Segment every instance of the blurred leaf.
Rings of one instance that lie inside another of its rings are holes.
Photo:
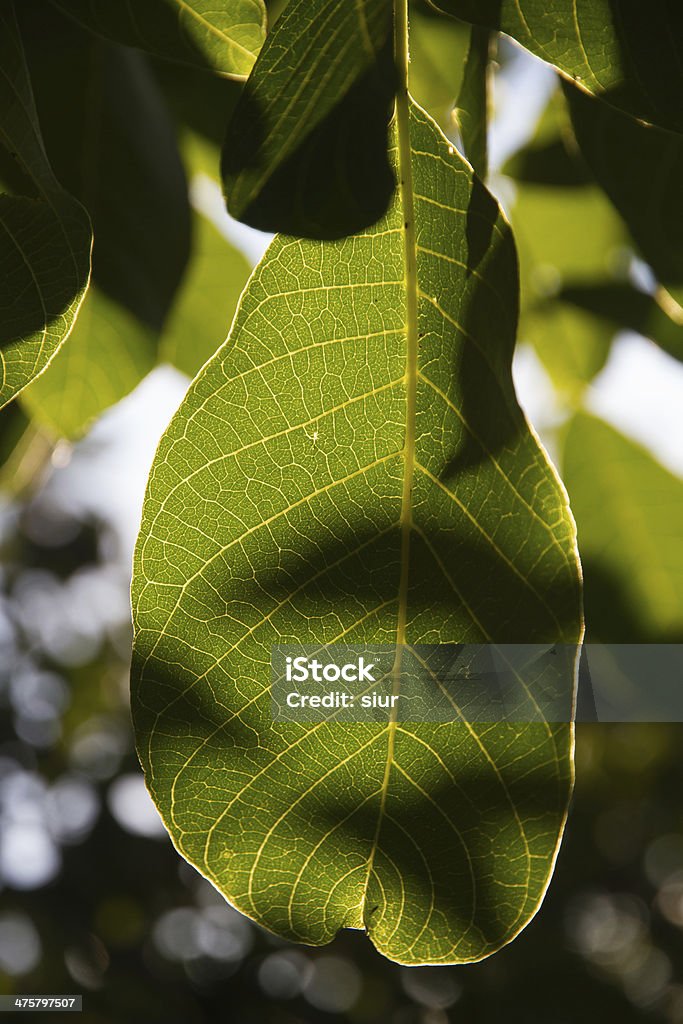
[[[673,296],[679,305],[683,304],[683,139],[679,135],[642,124],[623,114],[593,100],[576,89],[565,86],[573,127],[583,156],[595,177],[624,219],[635,241],[662,284]],[[679,86],[678,108],[683,109]]]
[[[244,80],[249,74],[266,35],[266,12],[263,0],[131,0],[52,0],[55,6],[87,28],[108,39],[145,50],[156,56],[220,73],[232,78]]]
[[[35,418],[59,434],[72,438],[81,435],[95,417],[130,391],[155,364],[158,339],[186,263],[189,249],[189,211],[185,179],[176,146],[175,131],[142,55],[102,41],[86,33],[44,5],[25,4],[22,17],[39,114],[45,129],[46,146],[59,180],[85,204],[95,231],[92,286],[67,347],[23,398]]]
[[[523,184],[572,187],[593,184],[594,180],[583,162],[578,157],[578,153],[568,152],[569,141],[564,133],[560,134],[561,130],[556,116],[554,124],[556,130],[549,133],[550,125],[546,125],[544,112],[542,119],[545,130],[537,132],[531,142],[519,150],[508,159],[501,169],[502,173],[511,177]],[[554,106],[553,100],[548,106]]]
[[[488,172],[488,153],[487,136],[490,111],[489,83],[492,36],[488,30],[475,25],[470,30],[470,41],[464,68],[464,72],[456,104],[456,118],[465,154],[475,171],[482,180],[486,179]]]
[[[662,0],[654,6],[640,3],[620,3],[613,0],[594,0],[579,5],[576,0],[487,0],[430,0],[439,10],[490,29],[503,31],[591,94],[598,96],[614,107],[669,129],[683,131],[683,106],[680,101],[683,54],[683,7],[678,0]]]
[[[577,184],[575,168],[581,166],[566,147],[564,109],[552,98],[534,140],[504,166],[507,173],[521,171],[522,179],[516,179],[516,197],[510,214],[519,253],[522,303],[519,336],[533,345],[555,385],[571,401],[576,401],[584,387],[605,364],[616,327],[607,319],[595,315],[595,311],[562,301],[562,290],[574,287],[612,285],[622,263],[621,273],[625,275],[624,252],[628,240],[621,221],[597,186]],[[551,147],[554,153],[552,172],[539,181],[527,171],[534,155]]]
[[[580,413],[569,424],[564,447],[563,473],[576,523],[584,573],[586,622],[589,640],[614,643],[683,642],[683,482],[658,463],[649,452],[600,420]]]
[[[163,334],[159,360],[169,362],[190,377],[194,377],[197,372],[222,344],[229,330],[238,300],[251,268],[245,257],[202,214],[195,212],[193,216],[193,253],[186,277],[176,299]]]
[[[558,89],[550,98],[529,143],[510,157],[501,170],[515,179],[515,200],[510,213],[520,258],[521,302],[520,340],[530,341],[564,399],[576,404],[584,388],[606,363],[615,329],[604,319],[562,301],[559,296],[565,287],[598,281],[613,283],[627,238],[621,222],[597,187],[585,183],[591,180],[576,153],[563,96]]]
[[[12,2],[0,0],[0,163],[0,240],[0,306],[3,312],[0,330],[0,408],[8,402],[45,368],[69,334],[88,283],[92,235],[87,215],[78,202],[60,188],[45,153]]]
[[[469,35],[468,28],[456,21],[445,21],[429,8],[417,3],[411,7],[409,84],[411,95],[430,115],[447,135],[452,133],[455,127],[453,111],[462,80]]]
[[[194,136],[200,136],[220,149],[225,137],[226,128],[242,90],[240,83],[214,75],[207,75],[200,70],[154,59],[149,61],[172,116],[180,131],[190,130]],[[206,172],[219,179],[220,151],[215,156],[215,164]]]
[[[193,233],[192,258],[163,331],[160,359],[169,362],[192,378],[223,343],[228,333],[239,298],[251,270],[251,265],[243,254],[225,238],[209,219],[195,208],[193,215]],[[218,166],[218,148],[187,133],[182,142],[182,152],[195,188],[201,185],[201,178],[212,168],[215,176]]]
[[[524,309],[520,325],[519,337],[532,345],[548,374],[562,401],[572,406],[578,406],[585,388],[597,375],[607,363],[616,329],[610,322],[602,320],[581,308],[576,308],[561,301],[560,295],[540,300]]]
[[[291,0],[269,35],[237,105],[223,149],[222,171],[229,212],[236,218],[260,229],[319,238],[338,238],[373,223],[386,211],[394,185],[387,154],[387,130],[393,95],[393,63],[389,46],[391,18],[390,0],[323,0],[316,8],[307,0]]]
[[[314,727],[272,721],[269,688],[272,643],[397,642],[577,639],[580,630],[579,583],[572,524],[561,488],[518,407],[510,377],[517,304],[517,272],[511,235],[494,200],[425,114],[399,93],[391,150],[403,189],[377,226],[335,243],[276,237],[245,291],[229,340],[197,377],[162,440],[152,469],[135,560],[133,602],[136,631],[132,691],[138,748],[152,794],[179,850],[243,912],[283,936],[314,944],[328,942],[340,927],[365,928],[380,952],[405,964],[463,962],[487,955],[514,936],[535,912],[545,892],[565,818],[571,775],[571,729],[568,725],[504,724],[479,729],[466,724],[331,723]]]
[[[606,320],[616,329],[630,329],[652,340],[676,359],[683,360],[683,322],[674,321],[659,304],[656,298],[637,289],[627,282],[614,282],[566,286],[558,293],[556,301],[563,304],[570,304],[578,309],[583,309]]]

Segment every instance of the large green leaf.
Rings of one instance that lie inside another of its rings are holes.
[[[276,237],[243,295],[230,338],[195,380],[160,444],[148,485],[132,583],[135,632],[132,700],[138,747],[151,793],[178,849],[242,911],[282,936],[315,944],[328,942],[341,927],[365,928],[379,951],[404,963],[451,963],[482,958],[512,938],[536,911],[547,887],[564,821],[571,782],[572,727],[539,723],[273,723],[269,693],[271,646],[279,643],[519,641],[577,640],[580,633],[580,595],[573,525],[561,487],[517,405],[510,376],[518,295],[512,236],[495,202],[427,116],[400,92],[390,155],[402,188],[384,218],[370,229],[335,243]],[[565,686],[571,694],[574,672],[567,666]]]
[[[581,413],[572,420],[565,439],[563,473],[576,519],[584,569],[587,639],[607,643],[683,643],[683,481],[661,466],[648,451],[596,418]]]
[[[246,79],[265,38],[266,28],[266,12],[263,0],[135,0],[131,3],[120,0],[52,0],[56,7],[96,33],[120,43],[140,48],[163,58],[211,70],[236,79]]]
[[[88,282],[90,267],[91,230],[86,212],[57,182],[45,154],[26,65],[12,3],[2,0],[0,7],[0,231],[0,306],[3,312],[0,327],[0,407],[6,404],[45,368],[71,330]]]
[[[593,100],[576,89],[565,86],[573,127],[583,156],[595,177],[624,219],[635,241],[662,284],[674,297],[679,305],[683,306],[683,173],[683,138],[679,135],[644,124]]]
[[[670,129],[683,131],[683,107],[680,100],[683,53],[683,8],[678,0],[660,0],[655,5],[615,0],[430,0],[438,9],[478,25],[505,32],[581,87],[627,113]]]
[[[134,388],[156,362],[158,340],[187,261],[190,243],[190,224],[186,182],[176,144],[175,132],[156,84],[141,55],[90,35],[43,4],[26,3],[21,18],[39,115],[43,124],[47,151],[60,182],[87,207],[95,232],[92,285],[69,342],[47,370],[23,395],[32,416],[58,434],[78,438],[95,417]]]
[[[389,0],[323,0],[314,6],[309,0],[291,0],[269,35],[231,119],[223,151],[222,172],[230,214],[258,228],[320,238],[335,238],[374,223],[386,210],[394,185],[387,159],[387,128],[393,95],[392,61],[388,47],[391,7]]]

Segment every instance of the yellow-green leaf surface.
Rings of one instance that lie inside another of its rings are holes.
[[[47,366],[71,330],[88,282],[90,267],[91,230],[86,211],[57,183],[45,153],[12,3],[2,0],[0,7],[0,193],[0,306],[3,310],[0,325],[0,407],[7,403]]]
[[[145,50],[157,56],[210,70],[237,79],[245,79],[249,74],[266,35],[266,12],[263,0],[121,0],[52,0],[56,7],[93,31],[115,41]]]
[[[605,643],[683,643],[683,481],[659,463],[647,450],[597,418],[582,413],[571,420],[565,440],[563,474],[575,513],[585,578],[586,623],[588,639]]]
[[[160,445],[149,481],[135,563],[133,593],[135,632],[132,698],[138,748],[151,792],[178,849],[243,912],[284,937],[325,944],[342,927],[365,928],[380,952],[403,963],[454,963],[482,958],[510,940],[533,916],[547,887],[564,822],[571,783],[572,728],[568,724],[273,723],[269,695],[271,646],[279,643],[518,641],[579,638],[580,596],[573,527],[562,489],[516,403],[510,370],[518,302],[513,238],[496,204],[428,117],[399,93],[390,154],[401,187],[386,216],[371,229],[334,243],[276,237],[244,293],[229,340],[196,378]]]
[[[683,107],[681,103],[681,62],[683,58],[683,8],[678,0],[658,0],[653,4],[607,0],[430,0],[438,9],[467,21],[509,34],[523,46],[551,65],[586,91],[635,116],[672,130],[683,131]]]

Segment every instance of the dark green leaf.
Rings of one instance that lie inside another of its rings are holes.
[[[211,70],[236,79],[246,79],[265,38],[266,28],[266,12],[263,0],[52,0],[55,6],[94,32],[114,41],[139,48],[167,59]]]
[[[12,3],[0,0],[0,185],[4,191],[0,198],[0,307],[4,310],[0,327],[0,407],[7,403],[46,367],[70,332],[88,282],[90,270],[91,227],[84,209],[58,185],[44,150],[29,78]]]
[[[565,817],[571,777],[572,729],[566,725],[355,723],[311,726],[271,721],[269,652],[273,643],[523,641],[580,637],[580,597],[573,527],[561,487],[517,405],[510,376],[518,295],[513,239],[494,201],[433,123],[399,93],[390,151],[401,189],[384,218],[369,230],[334,243],[277,237],[245,290],[229,341],[196,378],[160,445],[150,479],[135,560],[133,706],[138,748],[149,787],[178,849],[242,911],[280,935],[314,944],[328,942],[341,927],[365,928],[378,949],[393,959],[412,964],[465,962],[485,956],[513,937],[535,913],[548,883]],[[571,693],[573,671],[566,665],[565,685]]]
[[[447,13],[490,29],[503,31],[593,95],[632,115],[673,130],[683,131],[683,105],[681,101],[681,68],[683,61],[683,7],[678,0],[658,0],[653,4],[619,0],[431,0],[435,7]]]
[[[223,153],[222,170],[229,211],[237,218],[257,228],[319,238],[338,238],[375,222],[386,210],[394,185],[387,155],[387,130],[394,84],[391,54],[388,48],[391,8],[389,0],[323,0],[315,7],[307,0],[291,0],[267,39],[230,122]]]
[[[680,135],[642,124],[623,114],[593,100],[576,89],[565,86],[573,126],[582,154],[593,174],[622,216],[645,259],[652,267],[659,280],[679,304],[683,305],[683,141]]]
[[[562,288],[556,297],[556,301],[592,313],[608,322],[616,329],[632,330],[650,339],[675,358],[683,361],[683,321],[672,319],[653,296],[640,291],[628,283],[617,281],[579,285],[568,285]]]
[[[45,127],[45,145],[58,178],[88,209],[95,233],[92,286],[67,347],[24,396],[33,416],[61,435],[77,438],[98,414],[130,391],[155,364],[158,339],[185,266],[190,245],[187,191],[173,126],[142,55],[95,38],[41,4],[24,4],[22,19],[39,115]]]

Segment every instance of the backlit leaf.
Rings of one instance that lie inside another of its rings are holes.
[[[463,146],[464,152],[475,171],[484,181],[488,173],[488,149],[487,138],[489,118],[492,35],[487,29],[474,25],[471,29],[469,46],[465,63],[463,78],[456,104],[455,116]]]
[[[389,153],[402,191],[373,228],[335,242],[276,237],[243,294],[230,339],[197,377],[161,442],[149,481],[135,563],[133,707],[138,746],[148,785],[177,848],[243,912],[286,938],[324,944],[342,927],[365,928],[380,952],[403,963],[454,963],[482,958],[510,940],[535,913],[547,886],[564,823],[571,780],[572,730],[568,724],[367,723],[308,725],[272,721],[269,691],[271,646],[280,643],[424,642],[577,640],[580,633],[579,585],[573,526],[562,489],[517,405],[510,375],[517,305],[517,276],[512,236],[494,200],[426,115],[399,94]],[[574,670],[568,664],[564,685],[572,691]]]

